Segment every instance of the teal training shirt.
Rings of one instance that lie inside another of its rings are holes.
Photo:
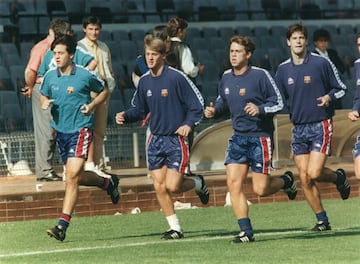
[[[97,93],[101,92],[103,89],[103,82],[95,75],[81,66],[73,64],[71,74],[62,76],[57,68],[49,71],[45,74],[43,82],[40,88],[41,95],[42,94],[50,99],[54,99],[51,108],[51,112],[53,119],[51,122],[51,126],[57,131],[64,133],[74,133],[85,127],[93,129],[93,114],[86,116],[81,111],[81,106],[91,102],[90,92],[93,91]]]

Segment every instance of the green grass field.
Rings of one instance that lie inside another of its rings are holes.
[[[328,214],[333,230],[320,233],[307,231],[315,224],[316,219],[305,201],[295,202],[273,203],[250,205],[250,211],[256,242],[248,244],[231,244],[232,237],[239,232],[237,224],[230,207],[205,208],[182,210],[177,211],[185,233],[185,239],[173,241],[160,241],[160,234],[168,228],[165,218],[161,212],[150,212],[131,215],[102,216],[94,217],[73,217],[65,242],[60,242],[46,235],[46,229],[55,225],[58,219],[20,222],[0,223],[0,263],[108,263],[295,263],[337,263],[360,263],[360,198],[354,198],[346,201],[338,200],[324,200],[323,202]]]

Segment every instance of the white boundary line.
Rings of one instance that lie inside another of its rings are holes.
[[[188,238],[170,241],[166,241],[162,240],[154,241],[141,242],[120,244],[89,247],[71,248],[53,250],[45,251],[38,251],[24,252],[5,254],[0,254],[0,259],[15,257],[31,256],[36,255],[41,255],[59,253],[77,252],[82,251],[103,249],[116,248],[137,247],[149,245],[154,245],[164,243],[181,243],[201,241],[219,240],[232,238],[235,236],[217,236],[211,237],[204,236],[198,237]],[[300,230],[295,231],[271,232],[256,233],[256,237],[261,237],[281,235],[288,235],[306,233],[315,233],[314,231]],[[338,228],[328,232],[344,230],[348,228]]]

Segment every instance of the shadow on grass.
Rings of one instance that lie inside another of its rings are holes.
[[[289,239],[314,239],[320,237],[330,237],[353,236],[360,235],[360,226],[358,227],[354,227],[338,230],[340,229],[335,229],[330,231],[316,232],[309,229],[294,228],[290,229],[262,229],[254,230],[254,234],[257,242],[262,242],[274,240]],[[184,235],[185,239],[188,238],[209,238],[224,237],[224,239],[233,237],[240,232],[236,230],[231,231],[223,229],[219,229],[217,230],[198,230],[186,231],[185,229]],[[160,239],[162,235],[162,232],[154,232],[150,233],[145,233],[133,235],[122,235],[117,233],[115,236],[109,237],[100,237],[91,240],[98,241],[118,240],[125,239],[135,239],[137,238],[147,240],[147,238],[156,238]]]

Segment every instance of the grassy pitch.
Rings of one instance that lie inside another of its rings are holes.
[[[18,222],[0,223],[0,263],[100,263],[222,263],[322,263],[360,263],[360,197],[347,200],[323,200],[333,230],[319,233],[308,231],[314,226],[316,219],[307,203],[303,201],[260,204],[250,205],[250,215],[255,234],[256,243],[236,244],[231,243],[233,236],[239,232],[236,220],[230,207],[218,207],[177,210],[186,238],[174,241],[162,241],[159,236],[169,228],[161,211],[137,214],[89,217],[73,217],[64,242],[60,242],[46,235],[46,229],[57,224],[57,219]]]

